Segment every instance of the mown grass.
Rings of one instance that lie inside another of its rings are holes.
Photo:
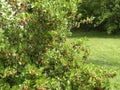
[[[87,61],[88,64],[94,64],[96,67],[96,65],[105,68],[103,69],[108,69],[109,71],[109,69],[117,72],[117,76],[112,79],[109,79],[111,84],[110,83],[111,87],[111,90],[120,90],[120,33],[113,34],[109,35],[108,34],[104,32],[92,31],[86,31],[76,30],[71,32],[73,33],[71,37],[69,37],[68,42],[70,43],[74,41],[78,41],[85,37],[87,38],[87,42],[85,44],[89,47],[90,51],[90,55]]]
[[[88,47],[89,45],[90,51],[90,55],[88,59],[87,63],[92,63],[96,65],[102,66],[108,68],[116,69],[120,70],[120,33],[114,34],[109,35],[104,32],[92,31],[87,31],[76,30],[72,32],[74,33],[73,34],[70,38],[69,36],[69,42],[80,40],[81,38],[86,37],[88,38],[88,41],[86,43]]]

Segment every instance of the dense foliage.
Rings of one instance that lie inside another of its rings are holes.
[[[100,31],[104,30],[108,32],[106,33],[110,33],[108,34],[120,31],[120,11],[119,13],[120,9],[120,1],[118,0],[96,0],[98,1],[94,0],[83,0],[83,1],[80,5],[79,3],[79,8],[78,13],[82,13],[82,18],[94,16],[92,17],[95,17],[93,21],[93,24],[86,25],[84,24],[85,26],[91,28],[89,29],[93,29],[97,28],[97,30],[99,29]]]
[[[30,2],[23,0],[12,0],[8,1],[2,0],[0,3],[1,10],[0,15],[0,43],[1,41],[0,48],[0,90],[81,90],[106,90],[110,88],[110,83],[108,78],[111,78],[115,76],[115,74],[111,74],[105,71],[102,71],[101,68],[96,67],[83,63],[86,61],[89,54],[89,50],[84,46],[83,41],[75,42],[70,44],[66,43],[67,39],[66,40],[67,36],[71,34],[70,29],[72,24],[74,26],[77,8],[77,4],[79,1],[69,0],[71,1],[59,0],[43,0],[45,1],[39,0],[34,0]]]

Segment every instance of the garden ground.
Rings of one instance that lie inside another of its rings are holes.
[[[71,37],[69,37],[69,43],[73,42],[74,41],[78,41],[85,37],[87,38],[87,42],[86,43],[90,50],[90,55],[87,61],[87,63],[97,65],[101,67],[102,66],[104,68],[109,69],[116,70],[118,74],[114,79],[109,79],[112,86],[111,87],[112,89],[110,90],[120,90],[120,33],[109,35],[104,32],[92,31],[83,31],[79,30],[77,31],[78,30],[74,31]],[[116,87],[116,89],[113,88]]]
[[[86,43],[87,45],[90,49],[90,55],[87,62],[90,63],[92,63],[96,65],[107,67],[107,68],[120,69],[120,34],[118,33],[119,34],[115,34],[109,35],[104,32],[92,31],[83,31],[79,30],[77,31],[78,30],[74,31],[72,36],[68,39],[70,39],[69,41],[71,42],[76,40],[80,40],[81,38],[86,37],[88,38],[88,41]]]

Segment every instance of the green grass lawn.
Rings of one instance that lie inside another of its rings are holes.
[[[75,40],[79,40],[84,37],[87,37],[88,39],[89,40],[85,43],[89,46],[90,50],[90,55],[87,62],[90,63],[92,63],[96,65],[103,66],[109,68],[116,69],[120,70],[120,34],[113,35],[109,35],[104,32],[88,31],[84,32],[79,30],[80,31],[74,31],[72,36],[68,39],[70,39],[69,41],[71,42]]]
[[[91,63],[95,65],[97,65],[101,67],[103,67],[103,69],[114,70],[109,72],[113,73],[111,72],[115,71],[117,72],[117,76],[113,78],[109,79],[112,86],[111,85],[111,90],[120,90],[120,33],[109,35],[104,32],[92,31],[82,31],[78,30],[77,32],[77,30],[73,32],[72,36],[68,38],[69,43],[74,41],[78,41],[85,37],[89,40],[85,43],[90,49],[90,55],[87,61],[87,63]],[[114,88],[115,87],[117,88]]]

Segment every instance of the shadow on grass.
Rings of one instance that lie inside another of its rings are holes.
[[[84,37],[93,38],[107,38],[105,39],[109,38],[116,39],[120,39],[120,32],[112,34],[107,34],[106,32],[94,31],[90,31],[76,30],[72,30],[71,33],[72,31],[72,36],[68,38],[80,38]]]
[[[120,69],[120,63],[111,61],[112,62],[108,61],[99,61],[101,60],[95,61],[91,60],[89,61],[88,59],[87,63],[89,64],[90,63],[103,67],[113,68]]]

